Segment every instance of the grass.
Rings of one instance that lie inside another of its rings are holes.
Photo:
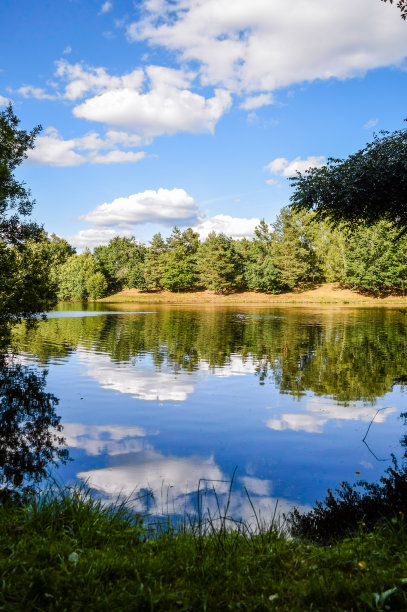
[[[359,292],[342,286],[338,283],[326,283],[315,287],[279,294],[270,294],[252,291],[238,292],[222,295],[217,295],[209,291],[192,290],[187,292],[172,292],[164,290],[160,291],[156,290],[152,291],[133,289],[125,289],[120,292],[96,301],[111,303],[129,303],[140,302],[161,303],[238,304],[245,303],[273,305],[286,304],[374,304],[378,305],[393,304],[407,304],[407,298],[398,294],[384,293],[377,295],[371,292]]]
[[[355,535],[324,546],[300,538],[290,539],[276,525],[251,531],[239,524],[230,530],[224,521],[216,530],[211,522],[193,524],[177,530],[157,525],[144,526],[141,516],[135,515],[122,504],[107,508],[83,488],[47,493],[32,499],[28,505],[7,504],[0,506],[0,610],[102,610],[150,610],[286,610],[291,612],[309,610],[407,610],[407,527],[401,514],[383,522],[372,530],[361,524]]]

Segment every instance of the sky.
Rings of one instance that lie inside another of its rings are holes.
[[[43,129],[32,152],[15,174],[29,186],[36,203],[33,216],[49,232],[63,237],[80,250],[107,243],[114,235],[133,236],[139,241],[148,242],[156,232],[169,237],[173,226],[194,228],[204,239],[210,231],[222,232],[235,238],[250,237],[261,218],[272,224],[282,207],[287,205],[292,191],[288,177],[311,166],[323,165],[328,157],[343,158],[363,147],[378,131],[403,129],[407,112],[407,25],[396,6],[374,0],[189,0],[2,0],[0,7],[0,105],[4,108],[11,99],[22,128],[29,130],[40,123]]]

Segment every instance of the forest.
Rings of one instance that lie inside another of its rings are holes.
[[[327,221],[317,220],[315,212],[297,211],[292,207],[284,207],[272,224],[261,221],[255,230],[255,238],[235,240],[223,234],[210,233],[204,241],[191,227],[184,230],[174,227],[170,236],[166,240],[158,232],[147,246],[132,238],[116,236],[107,244],[79,254],[63,239],[55,235],[43,234],[40,240],[27,241],[23,249],[16,249],[15,257],[26,258],[28,269],[41,269],[48,279],[49,290],[61,301],[98,299],[126,288],[149,290],[165,289],[173,292],[206,289],[218,294],[244,290],[257,291],[276,294],[325,282],[338,282],[357,290],[363,290],[378,294],[384,291],[393,291],[404,295],[407,281],[407,236],[399,237],[399,229],[391,219],[381,219],[370,225],[360,224],[355,228],[345,225],[332,227]]]

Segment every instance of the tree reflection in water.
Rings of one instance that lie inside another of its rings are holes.
[[[60,419],[55,410],[58,400],[55,396],[45,391],[47,371],[40,372],[16,362],[10,355],[0,354],[0,500],[15,497],[33,490],[35,485],[48,475],[48,466],[68,461],[68,451],[60,446],[64,444]]]

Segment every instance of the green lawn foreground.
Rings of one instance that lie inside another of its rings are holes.
[[[274,529],[254,535],[241,528],[236,531],[212,530],[200,536],[198,526],[178,532],[156,528],[144,529],[141,519],[123,506],[107,508],[83,491],[66,491],[35,498],[27,506],[0,505],[0,524],[1,610],[164,610],[281,610],[293,611],[374,610],[407,610],[407,529],[402,515],[385,522],[370,533],[361,523],[358,535],[327,546],[319,546],[303,540],[291,540]]]

